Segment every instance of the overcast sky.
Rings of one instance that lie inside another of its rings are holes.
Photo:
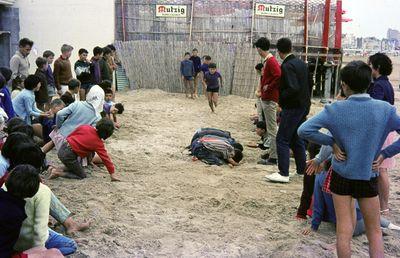
[[[343,0],[343,9],[347,11],[342,17],[353,19],[353,21],[347,23],[343,23],[343,33],[352,33],[358,36],[366,37],[367,36],[374,36],[380,38],[386,38],[388,28],[400,30],[400,0]]]

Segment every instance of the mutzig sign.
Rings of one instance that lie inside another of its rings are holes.
[[[183,18],[187,17],[187,6],[185,5],[156,5],[156,17]]]
[[[266,4],[260,3],[256,3],[255,10],[255,14],[258,15],[262,16],[279,17],[284,17],[285,15],[285,6],[283,5]]]

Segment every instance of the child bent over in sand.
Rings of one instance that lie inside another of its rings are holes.
[[[95,152],[97,153],[107,168],[110,175],[111,181],[120,181],[115,175],[115,168],[104,146],[103,140],[108,138],[114,133],[114,125],[112,121],[106,118],[104,118],[97,122],[96,129],[89,125],[84,125],[80,126],[69,135],[61,146],[58,152],[58,156],[66,168],[64,169],[53,169],[49,178],[50,179],[61,177],[80,179],[86,178],[86,174],[81,164],[78,159],[78,157],[85,158],[91,156]]]
[[[217,72],[217,67],[215,63],[211,63],[209,66],[209,72],[206,72],[204,76],[203,83],[206,87],[208,102],[212,112],[214,113],[218,103],[218,98],[219,90],[220,86],[223,87],[222,82],[222,78],[219,72]]]

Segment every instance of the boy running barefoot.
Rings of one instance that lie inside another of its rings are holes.
[[[218,100],[219,90],[220,86],[223,87],[223,81],[221,76],[219,72],[217,72],[217,67],[215,63],[211,63],[209,66],[209,72],[206,72],[204,76],[203,83],[206,87],[208,102],[211,109],[212,113],[215,113],[215,108],[216,108],[218,104]]]

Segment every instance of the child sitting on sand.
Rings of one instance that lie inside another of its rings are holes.
[[[65,165],[65,169],[56,169],[52,170],[49,179],[60,177],[63,177],[77,179],[81,179],[86,178],[86,174],[81,164],[78,160],[78,157],[85,158],[89,158],[94,152],[97,153],[107,168],[110,175],[111,181],[120,181],[115,175],[115,168],[105,148],[103,141],[111,136],[114,131],[114,125],[112,121],[106,118],[104,118],[97,122],[96,129],[89,125],[84,125],[80,126],[69,135],[61,146],[58,152],[58,156],[61,161]]]
[[[38,247],[55,248],[61,251],[64,256],[69,255],[75,252],[77,248],[75,241],[56,232],[48,228],[49,215],[51,198],[51,190],[44,184],[40,183],[36,194],[31,198],[25,199],[26,203],[25,208],[26,218],[23,222],[18,239],[14,247],[16,251],[22,252],[31,248]],[[39,170],[30,165],[18,165],[13,171],[16,169],[20,169],[27,173],[34,174],[34,173],[38,174]]]
[[[71,79],[68,83],[68,90],[59,98],[64,102],[65,106],[68,106],[76,101],[76,96],[78,96],[80,89],[81,84],[79,80],[75,79]]]
[[[30,169],[25,169],[29,166],[22,165],[15,168],[10,174],[5,184],[7,191],[0,188],[0,257],[13,257],[14,247],[19,237],[22,225],[27,216],[25,212],[25,198],[32,198],[38,192],[40,183],[40,178],[37,172]],[[63,257],[59,250],[55,249],[48,250],[44,248],[36,248],[34,249],[26,250],[24,253],[18,256],[28,255],[30,257]]]
[[[103,116],[106,117],[111,120],[111,115],[114,122],[114,124],[116,128],[120,128],[120,126],[118,122],[117,121],[117,114],[122,114],[124,110],[124,106],[120,103],[115,103],[112,101],[113,97],[113,92],[111,88],[108,88],[104,90],[105,92],[105,102],[103,106]]]
[[[204,74],[203,82],[204,88],[206,85],[206,87],[208,102],[212,112],[214,113],[216,108],[218,104],[218,100],[219,88],[223,86],[223,82],[221,74],[217,71],[217,67],[215,63],[211,63],[210,65],[209,63],[209,71]]]

